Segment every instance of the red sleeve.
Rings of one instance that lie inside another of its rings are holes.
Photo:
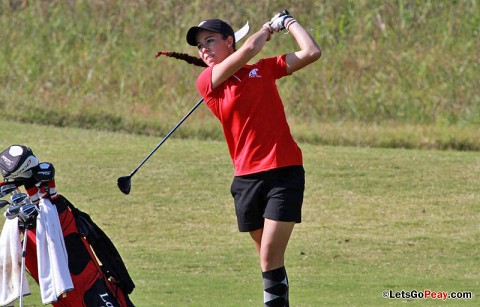
[[[269,67],[273,67],[273,75],[275,79],[279,79],[290,74],[287,74],[286,55],[286,54],[283,55],[265,59],[265,61],[269,61],[270,63]]]
[[[212,67],[208,67],[204,69],[197,79],[196,85],[199,92],[202,97],[206,100],[207,100],[208,95],[212,92],[211,81],[212,71],[213,65]]]

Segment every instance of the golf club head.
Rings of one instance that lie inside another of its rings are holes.
[[[19,217],[21,221],[26,222],[31,217],[33,218],[37,216],[39,210],[38,209],[34,204],[28,204],[21,207],[18,216]]]
[[[11,196],[11,201],[12,205],[21,205],[19,206],[25,205],[30,203],[30,200],[27,194],[23,193],[19,193]]]
[[[8,208],[5,213],[5,217],[10,220],[15,218],[19,215],[21,206],[15,205],[13,205]]]
[[[0,197],[6,196],[7,195],[17,190],[19,188],[14,184],[5,184],[0,187]]]
[[[0,200],[0,209],[4,208],[5,206],[9,206],[10,204],[11,203],[6,200],[2,200],[4,199]]]
[[[121,192],[127,195],[130,193],[131,187],[131,176],[122,176],[117,179],[117,185]]]

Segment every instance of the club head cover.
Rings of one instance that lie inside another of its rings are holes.
[[[46,182],[53,180],[54,180],[55,174],[55,170],[54,165],[48,162],[42,162],[32,170],[33,176],[37,183]]]
[[[23,180],[32,177],[32,168],[36,167],[39,163],[37,158],[29,147],[22,145],[12,145],[0,153],[0,170],[5,180]]]

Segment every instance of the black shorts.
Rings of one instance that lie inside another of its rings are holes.
[[[231,192],[234,199],[238,225],[240,232],[247,232],[263,228],[265,218],[277,221],[301,222],[301,213],[305,184],[305,174],[303,166],[299,165],[280,168],[258,173],[242,176],[235,176],[231,186]]]

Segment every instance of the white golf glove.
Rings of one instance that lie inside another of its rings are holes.
[[[270,26],[274,32],[279,32],[285,29],[289,29],[290,25],[296,22],[296,20],[291,16],[287,10],[281,11],[283,12],[278,13],[271,19],[270,24]]]

